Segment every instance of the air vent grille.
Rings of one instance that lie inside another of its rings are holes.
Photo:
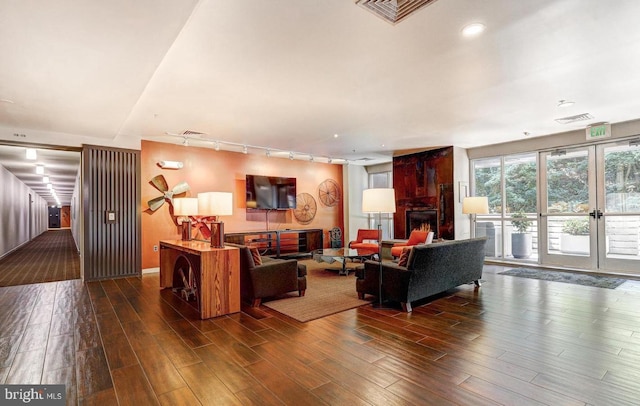
[[[189,130],[184,130],[181,135],[184,136],[200,136],[205,135],[207,134],[195,131]]]
[[[594,118],[595,117],[588,113],[582,113],[584,114],[580,114],[572,116],[556,119],[554,120],[557,122],[561,124],[568,124],[580,121],[584,121],[594,119]]]
[[[396,24],[414,12],[436,1],[437,0],[355,0],[356,3],[362,7],[371,11],[393,24]]]

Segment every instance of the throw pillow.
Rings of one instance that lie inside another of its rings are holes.
[[[257,266],[262,265],[262,257],[261,257],[257,247],[249,247],[254,262],[254,266]]]
[[[411,251],[411,248],[404,248],[399,258],[398,263],[399,266],[406,267],[408,263],[409,256]]]

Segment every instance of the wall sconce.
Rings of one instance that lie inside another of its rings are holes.
[[[198,214],[198,198],[174,198],[173,201],[174,215],[181,217],[182,235],[182,241],[191,241],[191,220],[190,216],[194,216]]]
[[[224,248],[224,223],[219,220],[219,216],[233,215],[233,195],[229,192],[207,192],[198,194],[198,215],[205,217],[211,217],[215,218],[211,222],[211,247],[216,248]]]
[[[162,160],[157,163],[159,167],[163,168],[164,169],[182,169],[184,165],[183,166],[183,162],[177,161],[172,161]]]

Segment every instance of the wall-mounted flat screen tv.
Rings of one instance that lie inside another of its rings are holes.
[[[279,209],[292,209],[296,207],[296,178],[266,176],[256,175],[246,175],[246,203],[248,209],[264,209],[268,210]]]

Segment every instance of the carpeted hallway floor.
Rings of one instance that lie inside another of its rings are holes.
[[[80,258],[70,230],[63,229],[61,230],[50,230],[45,232],[15,251],[0,260],[0,286],[10,286],[76,279],[80,279]]]

